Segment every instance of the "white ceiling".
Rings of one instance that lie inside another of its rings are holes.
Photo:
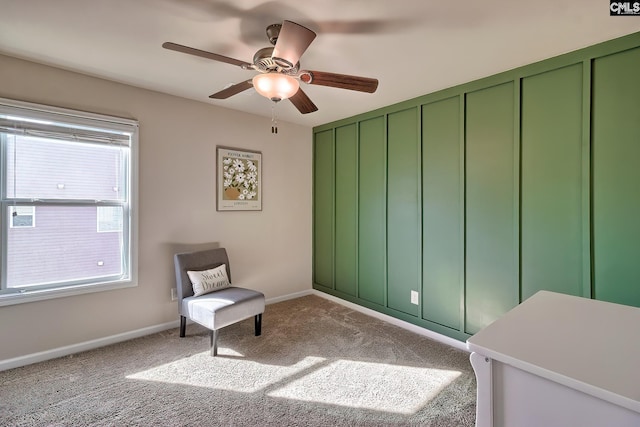
[[[640,17],[610,17],[607,0],[458,0],[327,0],[308,2],[288,0],[274,1],[242,0],[0,0],[0,53],[162,92],[264,116],[271,117],[271,102],[257,94],[251,89],[226,100],[209,100],[208,95],[253,76],[256,72],[243,70],[235,66],[163,49],[161,43],[170,41],[250,62],[257,49],[270,46],[264,32],[267,25],[287,19],[300,23],[317,32],[316,38],[300,61],[302,68],[377,78],[380,82],[377,93],[369,94],[319,86],[304,86],[304,90],[320,110],[303,116],[287,100],[276,107],[279,120],[314,126],[371,110],[554,56],[640,30]]]

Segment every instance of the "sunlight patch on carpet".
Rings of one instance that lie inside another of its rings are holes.
[[[142,380],[209,388],[238,392],[251,393],[257,392],[282,381],[286,382],[288,378],[309,369],[313,369],[313,366],[322,363],[326,359],[319,357],[306,357],[302,360],[290,366],[284,366],[269,364],[264,364],[240,358],[236,359],[224,357],[211,357],[208,351],[146,370],[131,374],[126,376],[127,379]]]
[[[289,383],[278,389],[268,393],[269,396],[303,401],[404,414],[414,414],[426,405],[443,389],[461,375],[459,371],[414,367],[347,360],[335,360],[329,364]]]

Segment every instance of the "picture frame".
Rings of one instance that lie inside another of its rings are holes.
[[[217,180],[216,185],[217,211],[262,211],[262,152],[222,146],[216,146],[216,154]]]

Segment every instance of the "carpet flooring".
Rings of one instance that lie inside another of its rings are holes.
[[[253,318],[225,328],[219,335],[219,357],[210,357],[208,331],[197,325],[187,325],[187,337],[180,338],[176,329],[45,362],[0,372],[0,426],[410,426],[473,427],[475,420],[475,378],[466,353],[358,312],[318,296],[312,295],[267,306],[263,319],[263,335],[253,336]]]

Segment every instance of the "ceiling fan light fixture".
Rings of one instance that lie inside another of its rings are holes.
[[[259,94],[275,102],[289,98],[296,94],[299,88],[299,81],[293,77],[284,74],[271,72],[273,73],[265,73],[254,76],[252,80],[254,87]]]

